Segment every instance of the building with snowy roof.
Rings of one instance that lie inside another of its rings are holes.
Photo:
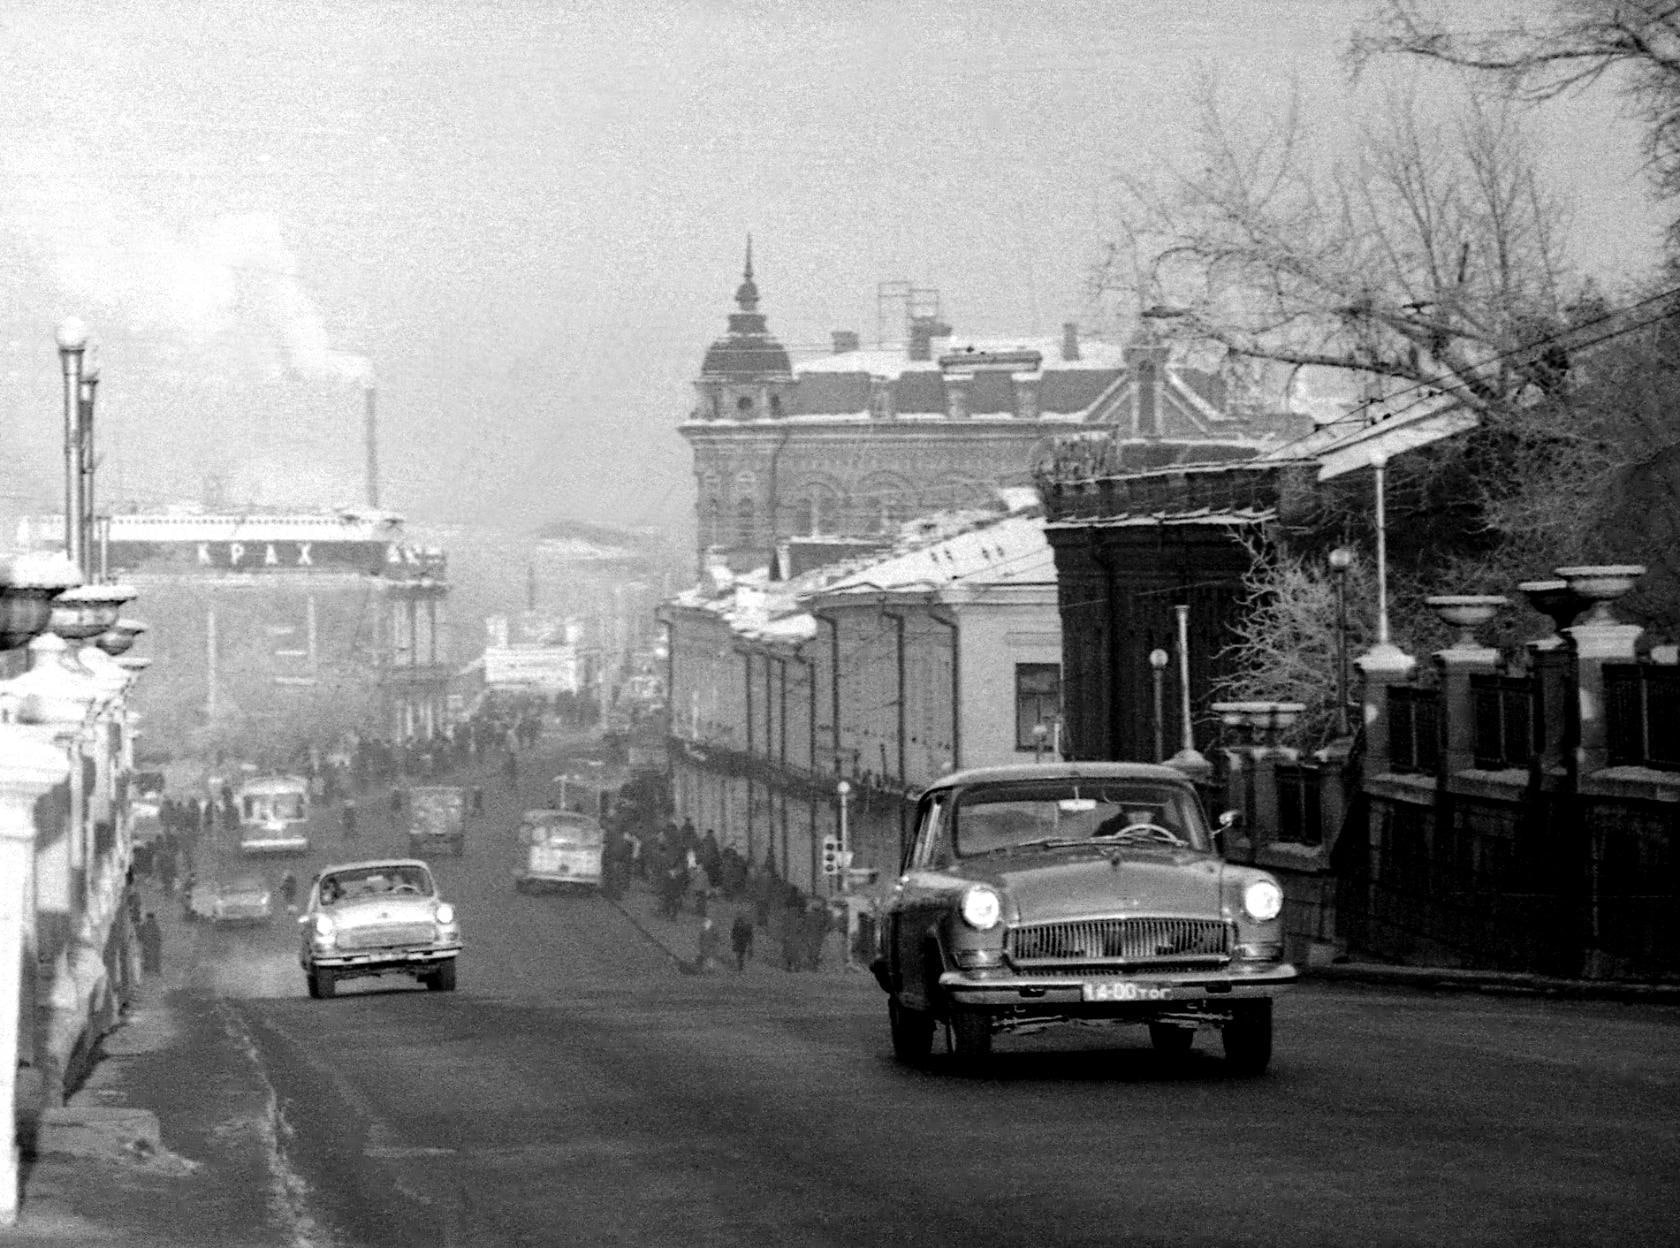
[[[738,571],[766,565],[789,539],[879,539],[900,522],[934,510],[991,504],[999,486],[1029,486],[1034,465],[1048,458],[1058,440],[1088,438],[1105,444],[1105,463],[1115,469],[1246,459],[1285,439],[1300,424],[1232,373],[1222,375],[1186,367],[1170,359],[1167,345],[1143,331],[1123,345],[1082,340],[1077,325],[1067,324],[1058,338],[971,339],[955,334],[936,314],[908,314],[905,347],[865,349],[855,332],[836,331],[832,354],[796,362],[769,329],[754,276],[750,249],[726,333],[707,349],[695,384],[699,401],[679,429],[694,449],[700,565],[715,559]]]
[[[700,585],[664,604],[659,615],[668,628],[672,791],[677,816],[811,893],[832,892],[837,881],[822,874],[822,842],[839,836],[840,781],[848,785],[849,842],[859,874],[891,881],[917,790],[957,767],[1029,761],[1058,747],[1061,642],[1053,561],[1036,495],[1017,490],[1005,515],[984,509],[928,516],[899,527],[882,548],[778,580],[765,569],[735,575],[720,567]]]

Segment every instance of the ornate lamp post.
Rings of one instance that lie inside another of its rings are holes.
[[[1328,563],[1333,575],[1335,589],[1337,620],[1336,648],[1337,662],[1337,735],[1344,738],[1350,735],[1349,702],[1348,623],[1346,597],[1346,580],[1353,561],[1353,552],[1345,547],[1338,547],[1329,552]]]
[[[84,508],[82,494],[84,481],[82,420],[83,380],[83,361],[88,339],[87,327],[79,319],[72,317],[60,323],[56,335],[64,381],[65,494],[65,553],[73,563],[86,574],[88,567],[83,539]]]
[[[1148,658],[1152,671],[1154,739],[1154,759],[1158,761],[1165,759],[1164,700],[1164,672],[1170,660],[1168,652],[1160,647],[1151,651]]]
[[[79,441],[78,464],[81,477],[81,510],[79,518],[84,567],[90,579],[103,578],[94,544],[95,520],[94,482],[95,472],[94,431],[95,401],[99,377],[99,367],[95,351],[90,348],[84,354],[78,400],[77,436]]]
[[[849,831],[849,797],[852,789],[848,780],[842,778],[835,784],[839,806],[838,810],[840,889],[845,907],[845,927],[843,963],[849,970],[852,966],[852,951],[855,935],[855,915],[849,899],[851,888],[851,857]]]

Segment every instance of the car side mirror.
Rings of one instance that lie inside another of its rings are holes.
[[[299,926],[306,926],[310,921],[310,916],[307,914],[300,914],[296,921]]]
[[[1227,809],[1219,815],[1213,837],[1215,848],[1223,855],[1227,850],[1230,833],[1241,827],[1243,820],[1243,812],[1233,809]]]

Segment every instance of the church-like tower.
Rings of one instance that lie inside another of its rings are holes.
[[[768,332],[766,316],[758,311],[759,293],[753,276],[752,247],[749,235],[743,279],[735,295],[739,311],[729,314],[727,334],[713,342],[706,353],[696,385],[702,402],[696,417],[703,420],[739,420],[778,419],[785,415],[788,398],[795,381],[789,356],[784,347]]]

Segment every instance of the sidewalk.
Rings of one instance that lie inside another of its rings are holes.
[[[668,919],[661,913],[659,901],[649,882],[640,879],[631,881],[620,898],[610,901],[649,941],[660,947],[683,973],[693,973],[698,956],[701,921],[694,908],[692,897],[687,898],[677,919]],[[720,896],[710,900],[708,912],[719,930],[719,965],[715,974],[752,977],[783,977],[813,972],[783,970],[783,948],[774,933],[774,921],[770,930],[755,928],[754,948],[743,972],[737,972],[728,934],[736,914],[743,911],[751,918],[755,909],[750,901],[729,902]],[[848,971],[841,956],[841,937],[834,931],[825,938],[817,975],[869,977],[868,969],[860,964]]]
[[[1363,962],[1337,962],[1301,967],[1303,979],[1387,986],[1416,991],[1478,992],[1492,994],[1538,996],[1633,1003],[1680,1005],[1680,982],[1656,982],[1574,979],[1529,973],[1453,968],[1408,966]]]
[[[135,1248],[182,1248],[199,1244],[233,1248],[263,1248],[295,1242],[277,1217],[271,1175],[272,1133],[271,1092],[246,1050],[234,1016],[216,1001],[187,987],[189,929],[179,918],[179,902],[148,888],[143,901],[164,927],[164,971],[141,982],[118,1028],[103,1040],[93,1071],[62,1109],[48,1111],[21,1158],[22,1192],[19,1223],[0,1232],[4,1245],[126,1245]]]

